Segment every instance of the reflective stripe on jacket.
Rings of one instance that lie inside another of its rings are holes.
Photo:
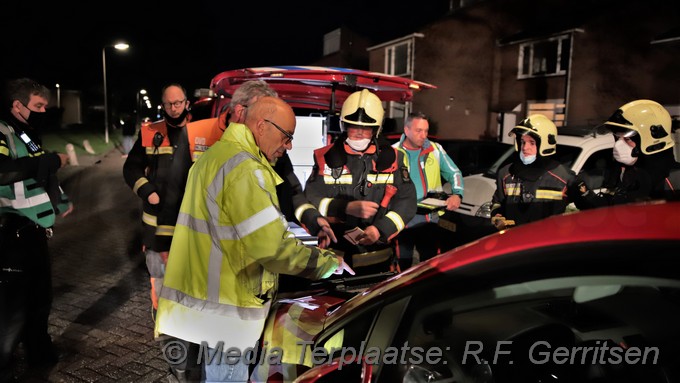
[[[143,124],[140,130],[140,137],[134,144],[123,167],[124,178],[129,187],[143,200],[143,243],[147,248],[159,252],[164,252],[169,250],[177,218],[185,187],[188,171],[192,164],[188,141],[186,128],[168,126],[163,119],[156,122]],[[148,197],[153,193],[157,193],[160,199],[159,203],[154,205],[148,202]]]
[[[362,153],[355,152],[340,139],[334,143],[314,151],[314,168],[305,188],[305,194],[312,205],[317,207],[320,213],[335,223],[333,228],[338,239],[341,243],[344,231],[357,227],[363,229],[372,225],[379,229],[381,241],[386,244],[404,228],[409,220],[414,216],[416,209],[416,195],[414,186],[410,179],[405,155],[401,149],[384,146],[378,151],[374,144]],[[387,208],[380,209],[376,216],[364,219],[345,214],[347,206],[350,202],[360,200],[381,203],[386,193],[387,185],[396,186],[397,192],[388,202]],[[337,164],[329,165],[329,158],[342,158]],[[381,158],[392,158],[389,162],[381,160]]]
[[[53,205],[45,188],[32,178],[28,178],[5,185],[0,185],[0,214],[8,213],[17,214],[29,218],[30,220],[43,227],[48,228],[54,225],[55,219],[55,213]],[[25,143],[18,137],[13,129],[9,126],[0,121],[0,132],[5,137],[5,141],[0,141],[0,156],[6,156],[14,159],[31,156]],[[58,202],[68,204],[68,200],[62,192]],[[44,154],[44,152],[39,152],[39,154]]]
[[[326,277],[338,267],[338,261],[332,252],[303,246],[288,229],[288,225],[278,207],[276,185],[282,181],[261,153],[250,130],[245,125],[232,123],[212,150],[206,151],[191,169],[170,252],[156,320],[156,335],[165,334],[196,343],[207,342],[212,348],[221,340],[228,347],[253,347],[260,336],[269,307],[269,299],[275,292],[279,272],[314,279]]]
[[[442,178],[451,184],[451,193],[463,197],[464,189],[464,185],[462,173],[451,158],[444,150],[440,144],[426,139],[419,155],[419,162],[425,179],[422,180],[425,192],[439,192],[443,191],[442,184]],[[402,134],[400,141],[392,146],[405,150],[403,143],[406,135]],[[412,179],[416,182],[419,179],[412,176],[416,173],[410,169]]]

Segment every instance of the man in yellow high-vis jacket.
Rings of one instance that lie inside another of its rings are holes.
[[[321,279],[348,269],[342,260],[329,251],[305,246],[288,231],[287,223],[279,208],[276,187],[282,181],[269,163],[291,148],[296,119],[292,110],[283,100],[273,97],[262,97],[248,108],[245,124],[232,123],[218,142],[205,152],[191,169],[171,247],[157,315],[156,335],[165,334],[205,346],[206,381],[246,381],[248,376],[247,362],[226,363],[226,355],[219,353],[210,362],[209,357],[230,348],[243,352],[255,346],[261,334],[271,301],[275,293],[279,272],[314,279]]]

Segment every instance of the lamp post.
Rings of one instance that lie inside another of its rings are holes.
[[[57,108],[60,108],[60,84],[57,83],[56,85],[57,97]]]
[[[106,48],[111,46],[111,45],[107,45],[102,48],[103,75],[104,105],[105,129],[105,143],[109,143],[109,126],[108,103],[107,85],[106,64]],[[112,45],[116,50],[126,50],[129,48],[129,44],[121,42]]]
[[[135,105],[136,112],[136,121],[137,125],[139,125],[140,117],[141,101],[140,103],[140,94],[145,96],[146,98],[147,91],[145,89],[141,89],[137,92],[136,97],[136,107]]]

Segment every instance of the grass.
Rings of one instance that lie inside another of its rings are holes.
[[[65,153],[67,144],[73,144],[77,155],[93,155],[85,150],[84,140],[88,140],[96,155],[103,154],[121,145],[122,139],[120,129],[109,131],[109,142],[105,143],[104,132],[94,131],[81,126],[67,129],[48,131],[43,134],[43,147],[48,150]]]

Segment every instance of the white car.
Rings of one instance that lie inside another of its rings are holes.
[[[464,197],[459,209],[444,216],[444,219],[455,223],[458,240],[454,245],[464,243],[495,231],[490,222],[491,201],[496,188],[496,176],[499,169],[510,161],[515,152],[512,146],[485,172],[464,177]],[[605,170],[611,167],[613,160],[612,148],[615,142],[611,133],[599,133],[591,129],[580,129],[560,128],[558,137],[557,152],[553,157],[578,174],[584,176],[592,189],[598,189],[602,184]]]

